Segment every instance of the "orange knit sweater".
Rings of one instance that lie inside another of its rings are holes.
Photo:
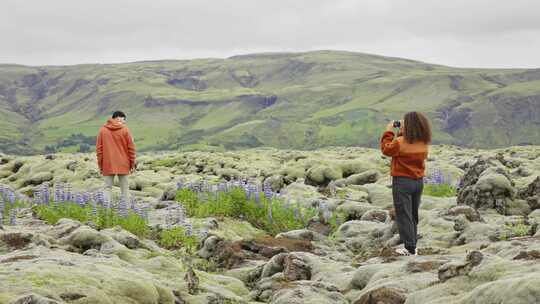
[[[421,179],[424,175],[425,167],[425,163],[428,153],[428,145],[422,142],[416,142],[411,144],[406,142],[404,136],[398,136],[396,139],[393,131],[385,131],[382,136],[381,141],[381,150],[383,154],[392,157],[391,168],[391,176],[403,176],[415,179]]]

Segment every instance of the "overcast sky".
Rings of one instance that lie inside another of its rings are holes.
[[[182,59],[208,57],[226,57],[239,54],[274,51],[301,51],[331,49],[354,51],[414,59],[432,63],[464,67],[515,67],[540,68],[540,1],[536,0],[335,0],[262,0],[97,0],[87,1],[65,0],[0,0],[0,62],[36,65],[121,62],[162,59]]]

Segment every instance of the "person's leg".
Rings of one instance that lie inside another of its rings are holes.
[[[412,211],[412,181],[406,178],[393,178],[392,191],[394,206],[396,213],[396,221],[400,237],[403,242],[406,249],[413,254],[415,253],[415,232]]]
[[[129,196],[128,198],[129,192],[129,188],[128,175],[118,175],[119,182],[121,191],[121,194],[124,198],[126,202],[129,200]]]
[[[109,176],[104,176],[105,186],[105,192],[106,200],[109,202],[113,201],[112,200],[112,188],[114,179],[114,175],[107,175]]]
[[[416,181],[415,190],[417,190],[413,193],[412,198],[412,216],[414,224],[414,236],[415,248],[418,239],[418,235],[417,228],[419,220],[419,207],[421,203],[421,197],[423,190],[423,180],[419,180],[421,181]]]

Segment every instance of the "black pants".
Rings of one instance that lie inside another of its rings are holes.
[[[392,178],[392,191],[394,207],[396,212],[396,221],[398,228],[400,237],[403,242],[406,249],[411,253],[415,252],[417,240],[417,225],[419,220],[418,213],[419,207],[421,200],[421,196],[423,189],[423,179],[413,179],[411,178],[398,176]]]

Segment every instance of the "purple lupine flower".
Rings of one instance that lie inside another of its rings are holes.
[[[66,199],[64,200],[71,201],[73,200],[72,193],[72,188],[71,184],[67,183],[66,184]]]
[[[440,169],[436,169],[433,173],[432,176],[433,182],[438,185],[444,184],[443,183],[443,178],[442,171]]]
[[[231,187],[230,184],[230,182],[225,180],[223,183],[223,192],[229,192]]]
[[[87,191],[86,190],[83,194],[83,204],[85,205],[90,202],[90,193]]]
[[[265,182],[263,186],[263,189],[264,195],[266,198],[266,199],[270,201],[271,200],[273,196],[273,192],[271,188],[267,182]]]
[[[97,216],[97,204],[96,200],[92,200],[92,214],[94,217]]]
[[[3,210],[4,209],[0,208],[0,229],[3,225]]]
[[[50,206],[50,183],[48,182],[44,182],[42,185],[43,189],[43,193],[44,197],[43,198],[46,205],[47,203],[47,206]]]
[[[272,209],[270,205],[268,208],[268,220],[271,225],[273,222],[273,220]]]
[[[118,212],[120,216],[125,218],[128,217],[128,212],[126,199],[124,195],[121,195],[119,200],[118,207]]]
[[[132,193],[130,196],[130,209],[135,210],[137,207],[137,200],[134,194]]]
[[[176,225],[178,222],[178,216],[177,207],[175,206],[171,206],[167,207],[167,216],[169,217],[168,221],[169,221],[171,225]]]
[[[13,226],[16,225],[16,209],[14,208],[12,209],[10,209],[9,216],[9,224]]]
[[[249,187],[245,187],[244,189],[246,196],[246,200],[249,201],[251,200],[251,192]]]
[[[298,221],[299,219],[299,210],[298,206],[294,208],[294,217],[295,221]]]
[[[54,207],[57,208],[61,199],[61,184],[56,184],[55,186],[53,200]]]
[[[15,193],[13,191],[9,191],[9,195],[8,193],[9,198],[10,206],[13,207],[15,203]]]
[[[147,204],[143,206],[142,215],[143,215],[143,219],[147,221],[149,218],[150,206]]]
[[[40,191],[42,190],[38,188],[36,189],[35,190],[33,194],[33,199],[35,204],[37,205],[41,204],[40,198],[41,196]]]
[[[66,192],[65,185],[64,187],[61,183],[59,186],[59,202],[64,203],[66,200]]]
[[[44,186],[42,184],[39,194],[40,192],[40,199],[42,203],[42,204],[49,205],[49,203],[47,199],[47,191],[48,189]]]
[[[75,201],[77,205],[82,206],[83,206],[83,201],[82,196],[78,190],[75,194]]]
[[[95,191],[91,193],[92,200],[97,204],[99,204],[99,191]]]
[[[184,183],[184,179],[182,178],[181,177],[177,183],[177,190],[181,190],[183,189],[185,184]]]
[[[246,187],[248,187],[250,193],[252,194],[256,192],[258,192],[258,186],[254,183],[248,182],[246,185]]]
[[[193,232],[193,227],[191,223],[187,222],[186,224],[185,222],[185,226],[184,224],[186,230],[185,233],[186,236],[192,236]]]
[[[105,207],[105,194],[103,190],[101,190],[97,193],[98,199],[98,203],[100,203],[102,207]]]
[[[326,222],[328,222],[327,213],[329,213],[327,206],[324,202],[320,202],[318,206],[318,210],[319,218],[321,218]]]
[[[142,211],[136,204],[132,209],[135,214],[141,218],[143,218]]]
[[[254,193],[255,203],[258,204],[260,203],[260,195],[259,191],[257,191]]]
[[[208,183],[206,179],[202,179],[200,182],[200,186],[201,192],[206,192],[208,189]]]
[[[108,197],[109,196],[104,194],[106,193],[103,193],[103,206],[105,210],[105,212],[110,212],[111,210],[111,202]]]
[[[68,187],[69,187],[68,183],[63,183],[61,190],[62,197],[61,198],[62,202],[64,202],[68,201]]]

